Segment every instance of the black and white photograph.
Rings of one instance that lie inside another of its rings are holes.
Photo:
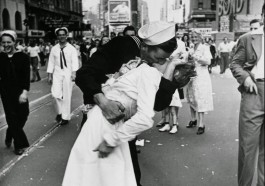
[[[0,0],[0,186],[265,186],[264,175],[264,66],[265,0]]]

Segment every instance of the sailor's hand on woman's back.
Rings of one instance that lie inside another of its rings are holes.
[[[106,98],[103,93],[99,93],[94,95],[94,100],[99,107],[101,108],[103,114],[108,121],[112,124],[113,124],[119,121],[125,117],[124,111],[125,109],[122,104],[116,101],[113,101]]]

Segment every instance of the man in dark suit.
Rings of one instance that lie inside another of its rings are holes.
[[[257,169],[258,179],[257,186],[264,186],[264,27],[262,27],[257,30],[246,34],[241,37],[238,42],[237,48],[230,67],[234,76],[240,84],[239,89],[242,95],[241,105],[240,105],[239,128],[239,145],[238,168],[238,186],[251,186],[255,170],[255,165],[258,161]],[[262,11],[262,17],[264,23],[264,12],[265,10],[264,3]],[[255,155],[258,151],[258,156]]]
[[[102,50],[97,51],[90,59],[87,65],[78,70],[77,73],[76,83],[80,88],[84,94],[84,102],[88,108],[96,104],[102,109],[103,114],[110,123],[114,123],[120,120],[124,117],[124,107],[120,103],[109,100],[105,97],[101,90],[101,84],[107,80],[107,74],[112,74],[118,71],[122,65],[135,58],[140,57],[141,41],[138,37],[132,36],[126,36],[122,37],[116,37],[113,39],[102,48]],[[156,111],[160,111],[167,107],[171,103],[172,96],[175,91],[176,87],[171,81],[162,77],[159,89],[156,95],[156,99],[154,108]],[[129,144],[136,178],[138,186],[140,186],[140,179],[141,175],[136,148],[135,145],[135,141],[131,141]],[[145,54],[149,59],[154,61],[161,62],[166,60],[161,55],[157,54],[151,56],[146,52],[142,51],[142,55]],[[163,37],[158,37],[155,35],[158,39],[165,37],[174,37],[175,31],[175,27],[173,24],[173,31],[170,27],[169,31],[173,33],[168,33],[166,29],[158,33],[163,34]],[[167,38],[168,40],[173,38]]]

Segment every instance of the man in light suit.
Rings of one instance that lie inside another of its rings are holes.
[[[259,29],[244,35],[238,40],[237,48],[230,67],[234,76],[240,84],[239,89],[242,95],[241,105],[240,105],[239,128],[239,144],[238,167],[238,186],[250,186],[252,183],[256,165],[255,165],[258,161],[257,170],[257,186],[264,186],[264,27],[260,27]],[[264,23],[264,19],[265,3],[262,9],[262,18]]]

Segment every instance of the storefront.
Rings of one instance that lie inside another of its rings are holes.
[[[261,8],[264,2],[264,0],[257,0],[253,1],[247,0],[219,0],[218,15],[219,26],[218,30],[222,32],[235,32],[236,35],[244,33],[249,31],[249,24],[251,20],[256,19],[260,19],[261,17]]]

